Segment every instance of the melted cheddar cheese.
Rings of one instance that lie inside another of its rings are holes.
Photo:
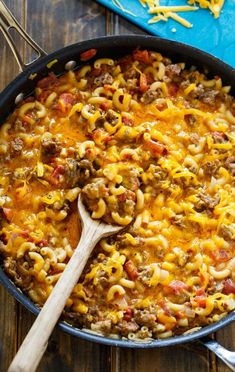
[[[234,186],[235,164],[235,104],[227,86],[223,86],[219,76],[210,79],[194,68],[186,68],[184,63],[173,64],[169,59],[154,51],[135,50],[132,54],[118,60],[107,58],[96,59],[93,63],[86,63],[58,78],[52,74],[39,81],[34,95],[23,100],[0,128],[0,162],[1,251],[5,271],[24,292],[39,306],[43,305],[67,264],[79,239],[80,231],[76,207],[76,200],[80,191],[93,218],[125,226],[124,230],[115,237],[103,239],[96,247],[80,279],[67,302],[64,317],[77,325],[100,333],[135,339],[163,338],[192,331],[220,319],[235,308],[235,190]],[[83,61],[95,55],[96,51],[91,50],[80,56]]]

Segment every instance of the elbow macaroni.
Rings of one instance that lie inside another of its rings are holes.
[[[235,308],[235,269],[234,246],[235,234],[234,143],[234,99],[228,95],[229,87],[223,87],[221,79],[215,78],[209,79],[198,71],[186,69],[184,63],[174,64],[158,52],[136,50],[131,55],[118,60],[100,58],[92,64],[87,64],[58,78],[51,74],[39,82],[34,96],[23,101],[2,125],[0,151],[2,165],[0,172],[1,236],[0,250],[5,271],[39,306],[43,305],[65,268],[78,242],[80,234],[76,204],[77,197],[81,192],[92,218],[123,226],[123,230],[116,236],[103,239],[98,243],[80,279],[67,302],[64,315],[67,320],[75,313],[78,325],[133,340],[155,338],[166,338],[179,333],[186,333],[216,321]]]

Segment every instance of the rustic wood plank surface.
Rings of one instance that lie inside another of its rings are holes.
[[[0,285],[0,371],[4,372],[10,364],[11,360],[17,349],[18,313],[19,305]],[[18,66],[13,57],[10,49],[7,45],[4,39],[0,32],[0,92],[18,73]],[[7,4],[19,21],[24,25],[25,5],[23,0],[9,0]],[[16,38],[20,51],[23,52],[23,43],[17,38]]]
[[[186,371],[195,372],[227,372],[230,370],[217,360],[215,356],[198,344],[191,344],[164,349],[132,350],[112,348],[87,342],[68,335],[56,329],[52,335],[48,348],[38,369],[39,372],[67,371],[82,372],[109,372],[143,372],[147,371],[176,372]],[[51,52],[66,45],[82,40],[105,35],[136,33],[142,34],[143,32],[101,7],[91,0],[43,0],[39,1],[31,0],[4,0],[12,12],[32,36],[46,51]],[[4,372],[34,320],[34,316],[10,297],[4,288],[0,287],[0,372]],[[9,48],[0,34],[0,91],[18,74],[18,68]],[[227,348],[235,351],[235,325],[231,325],[217,333],[215,337]],[[30,60],[32,54],[18,37],[17,42],[25,60]]]

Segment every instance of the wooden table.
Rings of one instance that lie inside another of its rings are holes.
[[[84,371],[89,372],[143,372],[148,371],[169,372],[180,371],[201,372],[226,372],[230,370],[212,354],[196,343],[188,345],[164,349],[138,350],[128,350],[108,347],[84,341],[68,335],[56,329],[52,336],[47,350],[38,369],[39,372],[51,372],[55,371],[64,372],[72,371],[80,372]],[[105,35],[138,33],[142,32],[90,0],[4,0],[26,30],[46,51],[51,52],[66,45],[82,40]],[[10,296],[4,288],[0,288],[0,372],[5,372],[16,351],[34,320],[34,316],[25,309]],[[9,48],[0,34],[0,91],[18,74],[18,67]],[[219,332],[215,336],[218,341],[226,347],[235,350],[235,324]],[[24,43],[17,38],[20,51],[26,59],[30,57],[30,53],[25,47]]]

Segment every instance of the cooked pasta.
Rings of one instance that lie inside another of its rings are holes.
[[[117,60],[106,58],[83,64],[76,70],[59,77],[52,74],[38,81],[34,96],[27,97],[4,122],[1,128],[0,160],[2,165],[0,171],[1,251],[4,269],[17,285],[39,306],[43,305],[61,275],[79,240],[80,231],[76,205],[77,196],[81,193],[92,218],[125,226],[124,230],[115,237],[105,238],[95,248],[80,279],[67,302],[63,317],[78,326],[108,335],[114,335],[132,340],[169,337],[194,331],[203,326],[217,321],[235,308],[235,190],[234,186],[235,166],[235,100],[228,94],[230,87],[222,85],[220,77],[209,78],[194,68],[186,68],[184,63],[175,64],[158,52],[136,49],[132,54]],[[88,50],[82,59],[90,55]]]

